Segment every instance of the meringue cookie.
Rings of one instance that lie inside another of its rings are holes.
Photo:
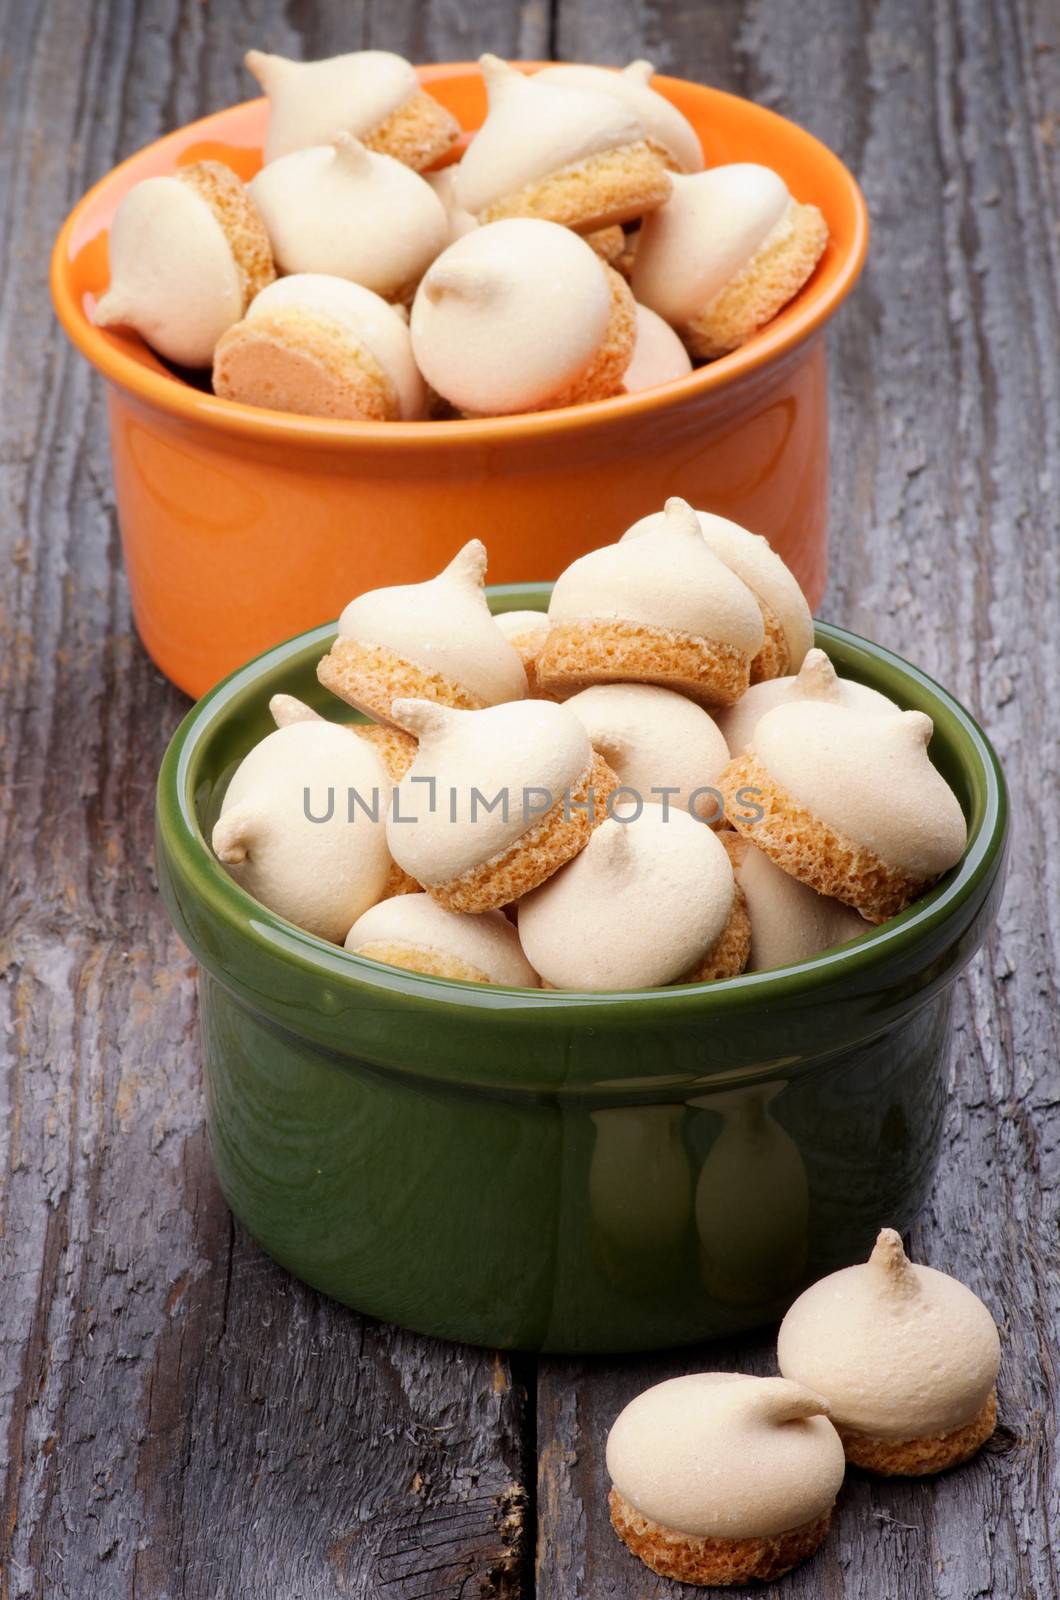
[[[783,674],[797,672],[814,641],[813,621],[807,601],[792,573],[764,537],[754,534],[728,519],[703,511],[695,511],[708,548],[754,593],[762,612],[766,641],[751,665],[751,684]],[[622,538],[633,539],[658,526],[663,514],[655,513],[633,524]]]
[[[627,393],[633,393],[687,376],[693,369],[682,342],[670,327],[654,312],[638,304],[635,308],[636,324],[634,350],[622,382]]]
[[[529,77],[490,54],[479,58],[489,101],[487,118],[460,161],[454,190],[459,204],[483,223],[514,215],[539,217],[587,232],[639,217],[665,200],[670,191],[669,174],[647,144],[641,117],[614,95],[580,87],[558,86]]]
[[[700,171],[704,165],[703,153],[697,133],[685,116],[668,100],[650,85],[656,70],[648,60],[637,59],[620,71],[588,64],[558,64],[547,66],[535,75],[535,82],[592,90],[609,95],[627,105],[639,118],[649,145],[669,168],[688,173]]]
[[[416,295],[410,320],[415,357],[430,386],[466,415],[502,415],[602,398],[618,392],[633,349],[635,309],[627,285],[573,232],[549,222],[518,218],[475,229],[447,248],[426,271]]]
[[[323,939],[340,943],[352,923],[383,894],[390,867],[380,797],[389,792],[386,776],[375,752],[341,728],[321,720],[295,723],[266,736],[243,759],[229,783],[212,836],[212,849],[237,883],[269,909]]]
[[[559,989],[596,990],[642,989],[678,982],[698,982],[736,975],[745,965],[749,940],[746,916],[725,850],[710,829],[683,812],[648,803],[637,809],[621,805],[597,828],[580,854],[519,904],[518,928],[525,953],[546,984]]]
[[[370,591],[351,600],[340,616],[337,639],[318,667],[318,680],[346,702],[385,722],[391,720],[391,703],[397,696],[410,696],[471,709],[526,697],[527,679],[518,653],[497,629],[485,597],[486,550],[480,540],[470,540],[435,579]]]
[[[328,143],[337,133],[346,133],[418,170],[430,165],[455,144],[460,132],[456,119],[420,87],[414,70],[407,60],[390,52],[366,49],[313,62],[301,62],[258,51],[247,52],[245,64],[270,99],[270,114],[264,150],[266,164],[303,148]]]
[[[613,1487],[610,1499],[612,1525],[628,1547],[658,1574],[700,1584],[734,1583],[780,1576],[817,1549],[827,1530],[844,1471],[843,1448],[821,1397],[793,1382],[734,1373],[706,1372],[670,1379],[640,1394],[620,1413],[608,1436],[606,1460]]]
[[[391,782],[396,783],[404,776],[415,757],[417,746],[415,739],[400,729],[367,722],[352,722],[339,725],[347,732],[367,742],[376,752]],[[311,707],[293,696],[281,693],[271,696],[268,709],[277,727],[282,728],[301,722],[323,722],[328,721]]]
[[[761,610],[752,592],[707,548],[697,517],[685,501],[671,497],[661,518],[639,537],[596,549],[575,561],[556,581],[549,606],[550,632],[538,662],[539,679],[548,693],[567,693],[592,683],[617,680],[656,683],[681,691],[706,706],[731,705],[747,687],[751,663],[765,641]]]
[[[931,718],[915,710],[867,718],[829,702],[805,700],[776,707],[757,722],[749,751],[731,762],[719,778],[728,820],[783,869],[819,892],[842,900],[873,922],[881,922],[900,911],[962,856],[968,832],[958,799],[927,756],[933,729]]]
[[[511,903],[549,876],[583,846],[602,815],[614,780],[602,759],[595,755],[580,722],[562,707],[549,702],[525,700],[468,712],[422,700],[398,699],[391,708],[394,721],[420,738],[417,757],[401,786],[387,825],[387,838],[395,860],[449,910],[479,912]]]
[[[899,708],[880,692],[853,680],[841,679],[824,650],[813,648],[807,652],[797,674],[773,678],[753,684],[735,705],[717,712],[717,721],[734,757],[743,754],[750,746],[755,727],[764,714],[779,705],[806,700],[828,701],[865,716],[894,714]]]
[[[341,278],[319,274],[295,274],[278,280],[256,296],[243,320],[230,328],[219,342],[214,356],[213,387],[217,395],[249,404],[306,415],[373,420],[412,420],[425,414],[426,390],[414,360],[407,322],[400,311],[367,288]]]
[[[183,367],[209,367],[218,340],[242,315],[257,291],[272,281],[275,271],[267,234],[248,191],[232,171],[216,161],[192,163],[171,176],[143,179],[126,194],[114,217],[109,236],[111,284],[92,312],[93,323],[99,327],[130,326],[161,356]]]
[[[721,820],[721,795],[713,785],[730,758],[727,745],[710,715],[687,697],[654,685],[617,683],[590,687],[566,700],[566,708],[581,720],[594,748],[602,754],[625,788],[632,790],[644,800],[685,811],[708,823]]]
[[[1000,1347],[996,1325],[983,1302],[959,1281],[937,1270],[908,1262],[898,1232],[882,1229],[868,1263],[834,1272],[805,1291],[785,1316],[778,1337],[778,1362],[785,1376],[813,1385],[825,1395],[851,1462],[882,1472],[909,1475],[939,1471],[969,1458],[994,1431]]]
[[[501,632],[518,652],[527,675],[529,694],[532,699],[538,697],[538,688],[536,674],[536,661],[548,632],[548,612],[521,610],[497,614],[494,619]]]
[[[359,917],[350,930],[344,944],[349,952],[418,972],[451,979],[515,987],[537,987],[540,981],[524,957],[515,929],[501,911],[493,910],[475,916],[446,910],[424,892],[381,901]]]
[[[264,221],[279,270],[285,273],[320,274],[349,279],[390,300],[408,299],[429,263],[444,249],[449,235],[448,217],[439,198],[422,178],[392,157],[373,153],[348,134],[339,134],[330,145],[312,147],[281,157],[264,168],[250,183],[250,193]]]
[[[633,294],[678,330],[692,354],[709,360],[741,345],[780,311],[810,277],[827,243],[828,230],[819,208],[794,202],[782,178],[769,168],[745,162],[690,175],[674,174],[670,199],[644,219],[632,273]]]
[[[839,900],[825,897],[782,870],[747,838],[729,831],[722,837],[733,863],[735,877],[746,898],[751,931],[751,942],[747,971],[760,971],[807,961],[815,955],[867,933],[873,925]]]

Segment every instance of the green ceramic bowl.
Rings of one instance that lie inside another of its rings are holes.
[[[178,931],[199,962],[208,1128],[220,1182],[232,1210],[272,1256],[307,1282],[359,1310],[436,1336],[530,1350],[614,1352],[695,1341],[774,1320],[809,1280],[864,1256],[881,1224],[906,1229],[926,1199],[943,1115],[952,983],[990,929],[1002,887],[1006,830],[1005,786],[994,752],[973,719],[934,682],[895,656],[840,629],[819,624],[816,637],[841,671],[934,718],[933,758],[961,799],[971,830],[963,862],[915,906],[878,930],[803,964],[713,984],[628,993],[578,994],[496,988],[419,976],[346,954],[273,915],[238,888],[212,857],[206,841],[233,768],[270,727],[268,697],[285,690],[334,715],[343,709],[316,684],[315,665],[335,634],[331,625],[297,636],[234,673],[191,709],[168,749],[158,783],[157,844],[161,891]],[[545,606],[548,589],[520,584],[491,591],[494,610]]]

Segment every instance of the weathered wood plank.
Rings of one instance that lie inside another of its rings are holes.
[[[4,1292],[0,1323],[0,1437],[4,1439],[0,1596],[106,1600],[267,1597],[520,1595],[525,1552],[523,1392],[506,1361],[421,1340],[357,1318],[293,1283],[233,1227],[212,1176],[203,1133],[192,968],[159,907],[151,866],[152,787],[161,751],[187,704],[149,665],[132,634],[113,509],[99,387],[53,325],[45,289],[49,245],[70,203],[111,164],[173,125],[251,92],[239,59],[251,43],[300,53],[380,42],[417,54],[477,51],[489,40],[471,30],[447,45],[446,18],[423,7],[204,7],[195,0],[0,7],[5,52],[0,107],[0,210],[4,253],[0,287],[0,538],[3,542],[0,689],[3,1076],[0,1083]],[[542,39],[533,8],[509,7],[497,19],[504,48]]]
[[[760,0],[742,7],[655,7],[640,17],[602,5],[565,8],[559,32],[561,52],[621,60],[642,49],[667,68],[749,94],[804,123],[837,149],[861,177],[875,222],[865,281],[832,334],[833,563],[824,612],[921,662],[979,712],[1002,754],[1013,789],[1015,832],[1009,893],[994,938],[959,988],[950,1110],[935,1194],[912,1239],[920,1257],[957,1273],[980,1290],[1003,1324],[1002,1429],[970,1467],[924,1486],[849,1479],[832,1536],[813,1563],[762,1594],[914,1600],[1058,1594],[1055,1331],[1060,1313],[1057,1224],[1060,1183],[1057,970],[1057,696],[1060,689],[1060,537],[1055,478],[1060,432],[1057,289],[1057,123],[1060,95],[1057,11],[1045,5],[986,3],[791,6]],[[538,1594],[571,1600],[685,1593],[637,1567],[607,1525],[603,1443],[616,1411],[649,1382],[703,1365],[769,1372],[774,1350],[769,1337],[638,1363],[541,1363],[538,1388],[539,1503]]]

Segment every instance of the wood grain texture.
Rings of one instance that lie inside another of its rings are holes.
[[[1005,1325],[1001,1432],[973,1466],[925,1487],[850,1480],[831,1539],[811,1566],[762,1594],[903,1600],[1058,1594],[1056,1423],[1060,1158],[1056,971],[1060,813],[1056,803],[1060,625],[1058,215],[1060,168],[1060,19],[1051,0],[765,0],[522,3],[160,0],[54,0],[36,7],[0,0],[0,371],[0,786],[0,983],[5,1063],[0,1089],[1,1437],[5,1440],[0,1600],[329,1600],[336,1596],[589,1600],[679,1593],[632,1563],[606,1527],[603,1443],[615,1411],[648,1381],[701,1364],[770,1371],[770,1339],[647,1361],[521,1364],[420,1339],[346,1313],[286,1278],[231,1223],[211,1174],[203,1136],[192,971],[159,906],[151,868],[151,799],[157,761],[186,704],[147,662],[130,629],[98,386],[55,328],[46,300],[47,250],[66,209],[113,162],[173,126],[249,92],[239,58],[252,45],[307,56],[371,43],[423,58],[473,57],[481,50],[619,61],[644,53],[665,68],[748,94],[802,121],[844,155],[863,181],[876,224],[869,270],[832,334],[834,576],[824,612],[919,660],[980,712],[1008,767],[1016,820],[1009,893],[991,946],[961,984],[946,1149],[931,1205],[913,1236],[918,1254],[975,1284]]]

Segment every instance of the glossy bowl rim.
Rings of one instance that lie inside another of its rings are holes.
[[[656,73],[654,81],[661,89],[675,83],[717,100],[752,106],[757,114],[795,132],[811,144],[822,165],[841,188],[855,218],[851,244],[828,288],[814,292],[812,280],[795,311],[779,328],[772,322],[743,347],[683,377],[652,389],[558,409],[473,420],[400,422],[358,422],[314,418],[258,408],[219,398],[142,364],[125,351],[119,338],[92,325],[69,281],[69,242],[85,211],[119,176],[127,173],[149,152],[177,142],[224,115],[263,102],[263,96],[216,111],[161,136],[116,165],[83,195],[64,221],[52,249],[49,278],[55,312],[70,341],[103,377],[161,412],[186,422],[276,444],[282,439],[303,446],[330,447],[362,445],[384,450],[433,449],[447,442],[485,445],[571,434],[666,411],[714,391],[723,390],[777,362],[806,341],[832,317],[856,283],[864,264],[869,240],[869,219],[864,197],[851,171],[829,147],[799,124],[754,101],[689,80]],[[446,62],[416,67],[421,82],[478,70],[477,62]],[[521,70],[532,72],[555,62],[513,61]]]
[[[313,978],[348,984],[351,999],[368,989],[475,1010],[508,1004],[592,1022],[603,1011],[616,1011],[629,1021],[719,1018],[767,1003],[785,1003],[883,966],[896,944],[905,952],[911,942],[925,942],[967,902],[1003,862],[1008,820],[1007,790],[1000,762],[987,736],[967,710],[934,679],[888,649],[836,625],[815,621],[817,644],[847,643],[929,691],[956,721],[977,757],[985,795],[984,812],[956,869],[897,917],[807,961],[707,983],[613,991],[561,991],[478,984],[414,973],[347,952],[276,916],[234,882],[216,859],[198,825],[189,774],[198,745],[265,672],[312,647],[324,652],[336,633],[336,623],[321,624],[269,649],[222,680],[190,709],[172,736],[160,768],[156,791],[156,817],[169,871],[190,885],[232,935],[256,947],[262,957],[298,965]],[[519,583],[489,587],[492,599],[533,602],[548,594],[550,584]]]

